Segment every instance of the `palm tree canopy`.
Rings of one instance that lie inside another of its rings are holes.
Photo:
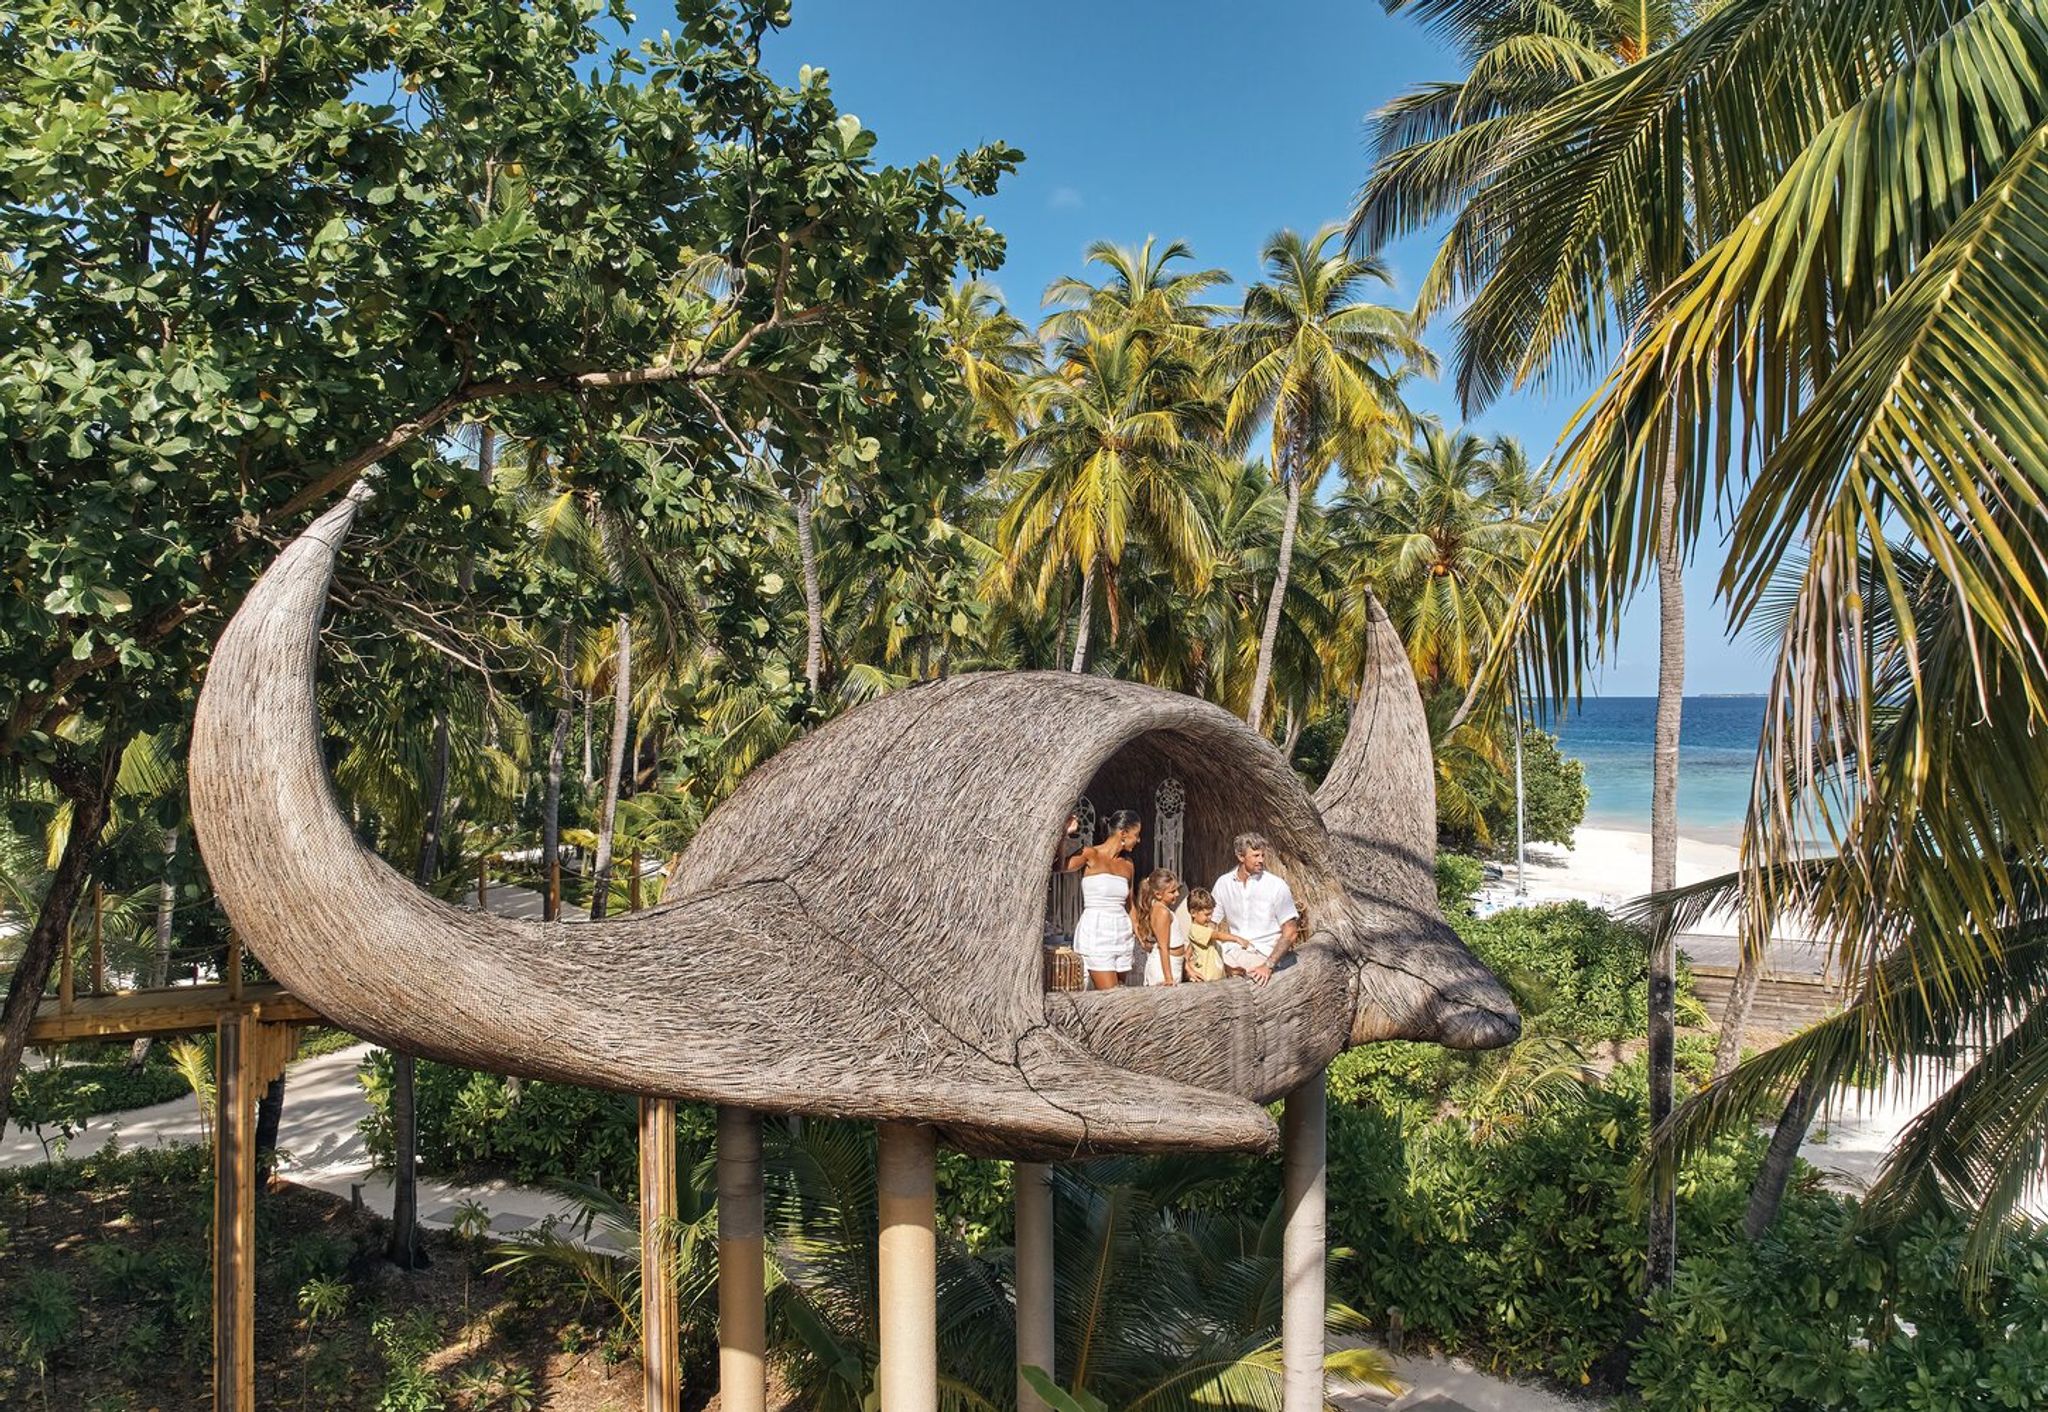
[[[1434,358],[1416,337],[1408,314],[1363,298],[1368,285],[1390,283],[1390,274],[1380,260],[1343,253],[1338,228],[1330,225],[1309,238],[1287,229],[1271,238],[1264,249],[1265,278],[1248,287],[1240,314],[1224,335],[1221,355],[1232,381],[1224,429],[1232,446],[1243,449],[1261,426],[1271,426],[1274,471],[1284,479],[1302,475],[1312,481],[1339,458],[1356,471],[1378,459],[1409,426],[1399,386],[1413,372],[1434,372]]]
[[[1038,557],[1040,602],[1065,566],[1101,561],[1113,573],[1135,537],[1157,548],[1184,584],[1204,582],[1215,561],[1214,536],[1198,484],[1215,473],[1216,407],[1202,392],[1200,365],[1177,345],[1152,340],[1139,327],[1100,328],[1090,323],[1088,339],[1070,345],[1067,364],[1032,385],[1038,422],[1018,440],[1011,459],[1018,478],[997,535],[1013,573],[1044,546],[1056,546],[1057,553]]]
[[[1077,276],[1062,276],[1048,287],[1043,302],[1052,311],[1040,331],[1062,345],[1087,338],[1087,327],[1138,326],[1187,345],[1224,313],[1220,306],[1199,302],[1205,293],[1229,282],[1229,272],[1219,268],[1185,269],[1175,267],[1194,258],[1190,247],[1182,240],[1161,241],[1149,235],[1140,246],[1124,246],[1100,240],[1089,245],[1085,261],[1106,271],[1099,284]]]

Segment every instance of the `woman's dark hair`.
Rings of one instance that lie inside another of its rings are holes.
[[[1105,839],[1123,831],[1141,824],[1141,818],[1136,812],[1128,809],[1120,809],[1109,815],[1105,825]]]

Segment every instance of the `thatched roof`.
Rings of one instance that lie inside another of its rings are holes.
[[[1391,703],[1348,742],[1338,766],[1366,789],[1354,798],[1333,774],[1334,835],[1277,752],[1232,715],[1191,697],[1069,672],[963,676],[894,693],[824,726],[762,766],[708,820],[685,857],[672,901],[589,926],[523,922],[454,909],[415,888],[359,843],[336,805],[322,762],[314,690],[319,628],[336,553],[357,508],[351,497],[288,546],[221,637],[199,705],[190,770],[196,831],[219,897],[250,946],[296,994],[354,1032],[429,1057],[511,1073],[784,1112],[935,1123],[968,1150],[1037,1157],[1172,1148],[1266,1150],[1276,1139],[1264,1105],[1356,1039],[1407,1037],[1464,1045],[1503,1044],[1518,1030],[1508,998],[1437,918],[1426,837],[1433,811],[1428,744],[1404,659],[1396,682],[1378,681],[1367,698]],[[1224,870],[1232,833],[1258,827],[1317,926],[1299,962],[1261,990],[1246,983],[1054,996],[1042,990],[1040,943],[1047,870],[1072,800],[1085,791],[1109,808],[1170,768],[1189,784],[1184,852],[1196,880]]]

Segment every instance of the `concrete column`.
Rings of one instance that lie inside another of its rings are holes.
[[[1325,1407],[1324,1372],[1326,1303],[1325,1279],[1326,1251],[1326,1115],[1325,1072],[1319,1069],[1286,1097],[1283,1121],[1283,1199],[1284,1205],[1282,1346],[1284,1375],[1283,1412],[1322,1412]]]
[[[935,1177],[935,1133],[928,1125],[883,1122],[878,1127],[879,1284],[879,1403],[888,1412],[937,1412]]]
[[[681,1322],[672,1230],[667,1228],[677,1215],[675,1103],[668,1099],[642,1098],[639,1103],[640,1155],[639,1163],[642,1265],[642,1357],[645,1412],[683,1412],[680,1355]]]
[[[761,1114],[744,1108],[720,1107],[718,1111],[717,1152],[720,1406],[727,1412],[766,1412],[764,1233]]]
[[[1016,1352],[1018,1367],[1018,1412],[1049,1412],[1045,1403],[1023,1379],[1021,1369],[1034,1365],[1055,1376],[1054,1295],[1054,1227],[1051,1168],[1049,1164],[1018,1162],[1013,1165],[1015,1224]]]

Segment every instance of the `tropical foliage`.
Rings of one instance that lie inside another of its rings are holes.
[[[2047,13],[2031,2],[1808,5],[1729,0],[1685,13],[1645,8],[1626,45],[1598,43],[1599,6],[1415,5],[1468,47],[1473,77],[1397,105],[1353,229],[1370,240],[1453,216],[1424,304],[1458,311],[1459,384],[1469,403],[1564,372],[1598,381],[1565,441],[1561,493],[1517,602],[1517,618],[1542,630],[1502,637],[1497,662],[1531,642],[1525,664],[1551,692],[1571,692],[1615,634],[1631,593],[1703,540],[1719,506],[1729,524],[1719,581],[1732,623],[1757,630],[1775,661],[1736,898],[1748,918],[1750,970],[1774,918],[1800,913],[1818,927],[1866,998],[1830,1040],[1810,1038],[1707,1094],[1691,1119],[1736,1123],[1780,1106],[1795,1129],[1819,1092],[1853,1080],[1854,1066],[1810,1062],[1854,1029],[1859,1056],[1901,1072],[1931,1072],[1953,1054],[1930,1017],[1981,1027],[1987,1047],[1895,1152],[1882,1207],[1965,1212],[1973,1260],[1990,1259],[2004,1221],[2039,1187],[2044,1129],[2025,958],[2048,849],[2039,742],[2048,690],[2040,568],[2048,512],[2036,410],[2048,389],[2029,313],[2047,294]],[[1816,836],[1836,862],[1810,862]]]

